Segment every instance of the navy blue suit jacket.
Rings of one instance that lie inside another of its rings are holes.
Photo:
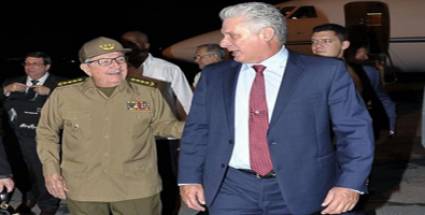
[[[396,125],[396,108],[395,104],[385,91],[381,84],[381,80],[379,74],[379,73],[374,67],[368,66],[363,66],[363,68],[377,97],[380,101],[381,102],[386,114],[388,118],[388,129],[394,131],[395,131]]]
[[[327,58],[306,56],[290,52],[283,79],[269,125],[268,140],[273,165],[282,194],[290,210],[295,214],[308,214],[319,210],[328,191],[335,186],[345,187],[366,192],[366,182],[370,171],[373,158],[373,134],[370,117],[361,99],[357,94],[353,82],[342,61]],[[204,71],[196,90],[181,142],[179,169],[179,184],[199,183],[204,186],[207,205],[214,204],[214,199],[224,178],[232,152],[234,141],[234,115],[235,91],[241,64],[233,61],[229,61],[207,67]],[[336,143],[332,140],[331,130],[335,132]]]

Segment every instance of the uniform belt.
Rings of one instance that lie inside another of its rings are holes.
[[[276,173],[273,170],[267,174],[262,176],[254,171],[253,170],[245,169],[236,169],[238,170],[244,173],[245,173],[256,176],[259,179],[263,179],[272,178],[276,177]]]

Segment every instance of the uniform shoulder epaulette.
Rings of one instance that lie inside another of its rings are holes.
[[[139,78],[132,77],[128,78],[128,80],[129,82],[138,84],[146,86],[155,87],[156,87],[156,83],[152,81],[148,80],[141,79]]]
[[[74,84],[83,82],[86,79],[84,78],[75,78],[77,79],[73,79],[62,81],[60,81],[57,86],[59,87],[64,86],[66,86]]]

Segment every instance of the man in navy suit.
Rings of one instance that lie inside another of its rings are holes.
[[[286,36],[286,22],[280,11],[271,5],[263,3],[253,2],[226,7],[219,13],[223,22],[221,31],[224,36],[220,44],[232,53],[234,60],[207,66],[202,73],[185,127],[181,145],[179,168],[179,182],[182,199],[190,208],[200,211],[208,210],[212,215],[263,214],[338,214],[347,212],[354,208],[361,194],[366,192],[366,182],[372,165],[374,148],[371,120],[363,102],[356,92],[353,82],[346,70],[345,62],[335,59],[300,55],[289,51],[285,48]],[[265,101],[261,110],[254,109],[251,100],[258,101],[258,96],[252,96],[251,88],[265,93]],[[265,129],[249,122],[257,120],[256,115],[267,116],[266,132],[257,132]],[[266,142],[259,151],[251,146]],[[334,142],[330,131],[334,133]],[[258,156],[260,150],[264,156]]]
[[[311,46],[313,54],[321,56],[339,58],[346,61],[348,65],[348,70],[353,80],[358,91],[364,100],[364,103],[367,104],[369,112],[373,120],[373,125],[375,138],[378,139],[381,129],[387,129],[390,136],[395,134],[396,122],[396,106],[395,104],[385,91],[382,85],[379,73],[374,67],[364,64],[355,58],[358,50],[365,50],[366,54],[362,55],[363,61],[368,59],[366,46],[356,45],[356,43],[352,43],[348,40],[349,36],[346,28],[340,25],[331,23],[327,23],[313,27],[312,42],[312,46]]]
[[[50,56],[43,52],[31,52],[26,55],[25,60],[23,64],[26,75],[15,78],[9,79],[4,82],[3,92],[5,97],[4,106],[9,116],[9,120],[18,140],[23,159],[28,169],[29,181],[31,185],[29,192],[23,194],[24,198],[22,203],[18,208],[19,214],[32,214],[31,208],[37,203],[41,210],[41,215],[54,215],[59,205],[59,199],[55,198],[48,193],[45,187],[44,179],[42,172],[41,164],[36,151],[35,131],[40,115],[41,108],[57,84],[57,83],[63,79],[48,72],[52,63]]]

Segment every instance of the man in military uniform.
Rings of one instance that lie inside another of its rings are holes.
[[[126,59],[124,55],[126,51],[119,42],[105,37],[99,37],[84,44],[80,50],[79,55],[81,63],[80,68],[90,77],[61,83],[48,100],[42,110],[42,115],[37,130],[38,153],[43,166],[43,171],[48,191],[53,195],[62,199],[67,199],[68,206],[72,214],[94,214],[98,215],[121,214],[132,215],[145,214],[160,215],[160,206],[159,193],[161,189],[161,181],[158,173],[156,159],[155,136],[174,137],[179,138],[182,132],[183,122],[176,120],[154,83],[134,78],[126,81],[127,69]],[[59,146],[60,130],[63,129],[62,144]]]

